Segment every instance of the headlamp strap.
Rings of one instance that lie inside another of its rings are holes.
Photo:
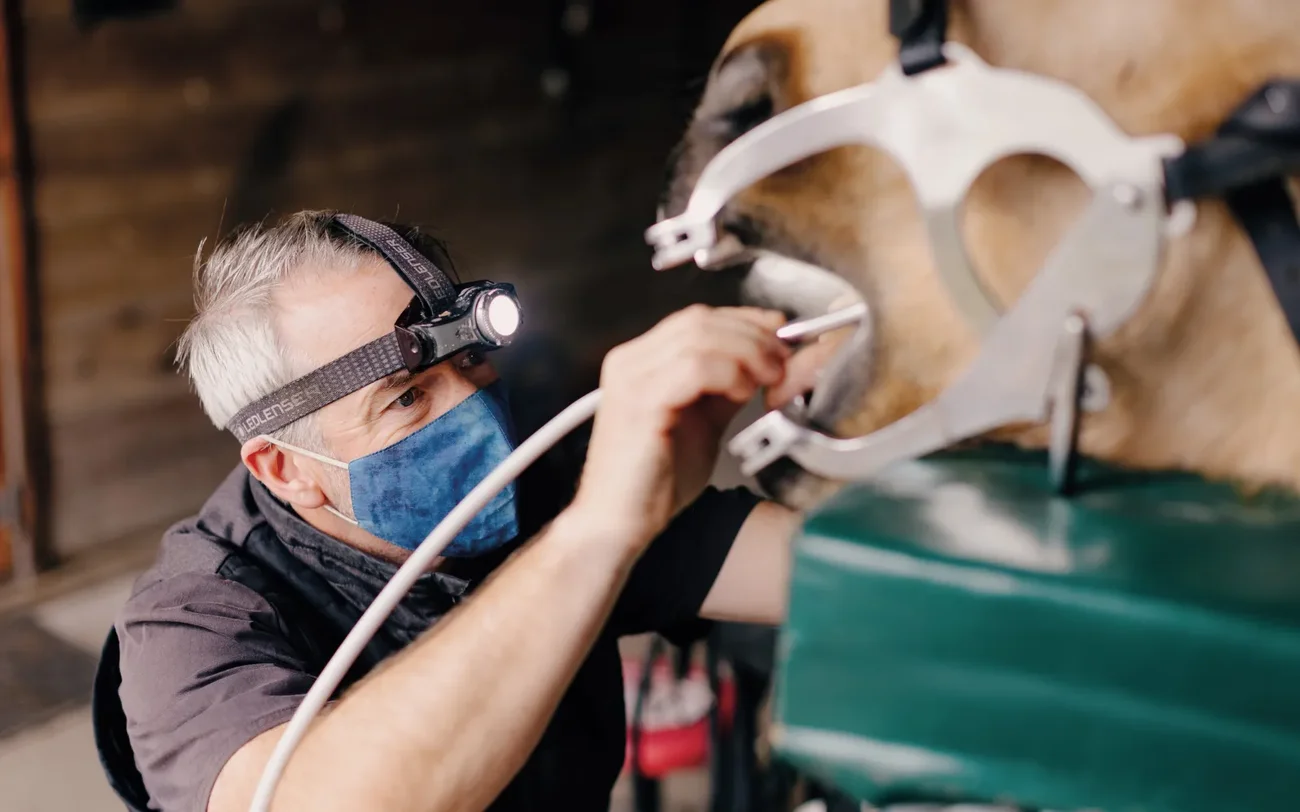
[[[340,228],[380,254],[413,290],[425,309],[425,315],[431,318],[445,310],[447,305],[456,300],[456,286],[443,270],[435,265],[431,259],[421,254],[407,241],[390,228],[380,223],[352,214],[337,214],[333,220]]]
[[[401,370],[412,369],[418,364],[421,354],[419,342],[413,334],[398,326],[390,333],[342,356],[241,409],[227,424],[227,428],[242,443],[254,437],[276,431],[363,387]]]
[[[890,0],[889,11],[889,31],[899,42],[899,61],[903,73],[910,76],[946,63],[942,52],[946,34],[948,4],[946,0]]]
[[[226,425],[241,443],[253,437],[279,430],[353,392],[401,370],[415,371],[421,364],[422,350],[419,340],[399,323],[393,332],[352,351],[244,407]],[[414,292],[426,318],[433,318],[444,312],[457,296],[456,286],[443,270],[392,229],[380,223],[352,214],[336,214],[333,222],[341,229],[381,255]]]

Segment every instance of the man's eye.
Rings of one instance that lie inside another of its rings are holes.
[[[407,408],[413,405],[418,400],[420,393],[417,388],[413,387],[407,390],[394,401],[394,404],[402,408]]]

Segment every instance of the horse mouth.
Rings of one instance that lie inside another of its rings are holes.
[[[868,316],[856,325],[832,331],[798,348],[788,365],[785,380],[766,394],[768,408],[782,408],[798,398],[807,420],[821,430],[832,431],[856,409],[870,384],[872,337],[870,310]],[[842,277],[818,265],[768,250],[750,249],[749,268],[741,288],[742,303],[782,311],[791,319],[803,319],[822,315],[865,300],[860,292]]]
[[[738,272],[744,275],[740,296],[742,304],[782,311],[792,320],[811,318],[866,300],[862,293],[843,276],[830,269],[778,227],[737,207],[728,206],[716,217],[717,240],[700,266],[701,270]],[[871,311],[868,304],[867,316],[854,328],[843,328],[826,334],[799,349],[789,363],[785,380],[766,394],[767,408],[779,408],[799,399],[811,424],[827,432],[852,415],[870,385],[873,338]],[[656,210],[656,222],[662,222],[670,213],[679,214],[688,206],[686,198],[662,198]]]
[[[857,412],[871,383],[872,336],[871,309],[859,324],[834,330],[798,348],[787,365],[785,380],[765,392],[765,404],[768,409],[779,409],[811,427],[835,435],[837,427]],[[792,319],[815,317],[865,300],[861,293],[842,277],[821,266],[767,250],[753,248],[746,260],[749,267],[740,292],[744,304],[783,311]],[[790,460],[784,458],[756,476],[758,484],[776,500],[796,509],[811,509],[836,489],[836,484],[802,470]]]
[[[780,409],[810,427],[834,435],[837,428],[859,411],[871,384],[874,333],[870,305],[865,296],[840,273],[773,227],[730,211],[719,217],[719,239],[702,269],[744,274],[740,292],[741,304],[782,311],[792,320],[816,317],[859,302],[868,303],[867,317],[855,326],[837,329],[799,347],[787,365],[785,380],[764,393],[767,409]],[[810,509],[833,491],[835,484],[804,471],[785,458],[757,476],[758,483],[778,501],[797,509]],[[666,215],[663,206],[657,213],[660,220]]]

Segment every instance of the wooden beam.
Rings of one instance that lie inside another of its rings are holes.
[[[29,580],[36,574],[37,501],[31,454],[34,428],[32,347],[29,334],[31,309],[28,284],[29,262],[26,239],[29,223],[25,215],[25,199],[20,172],[21,140],[14,77],[18,74],[12,22],[15,2],[4,4],[4,14],[0,19],[0,577],[11,575],[16,580]]]

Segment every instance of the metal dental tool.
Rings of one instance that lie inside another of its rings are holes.
[[[862,301],[826,314],[788,323],[776,330],[776,336],[783,341],[793,344],[807,341],[837,329],[858,323],[868,315],[867,305]]]

